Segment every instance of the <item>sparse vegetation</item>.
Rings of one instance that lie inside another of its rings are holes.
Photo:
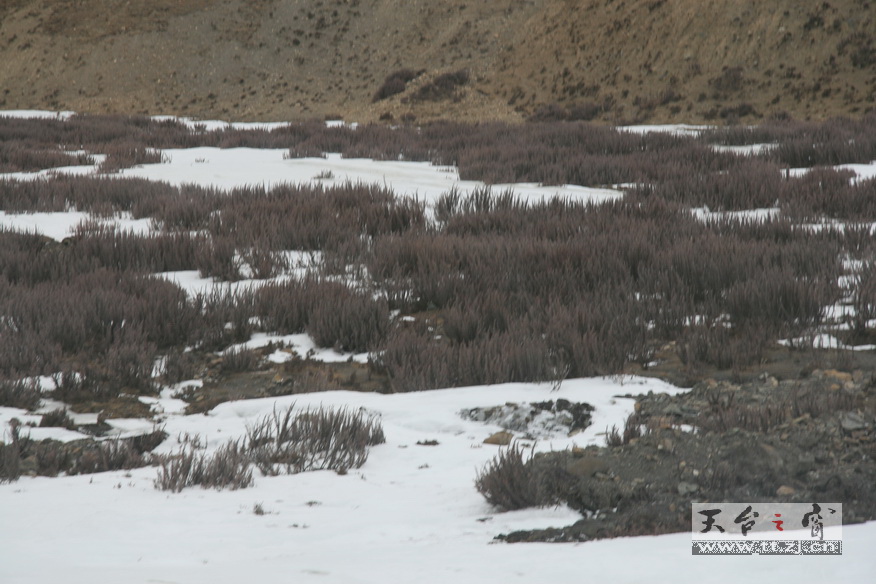
[[[471,78],[467,70],[459,70],[457,71],[440,74],[422,86],[411,96],[411,100],[416,101],[439,101],[451,99],[458,100],[460,96],[460,88],[468,83]]]
[[[563,199],[530,204],[484,187],[466,196],[451,190],[435,204],[436,224],[428,224],[423,204],[374,185],[346,184],[239,188],[229,193],[107,177],[60,177],[44,181],[0,183],[0,201],[7,209],[57,211],[75,207],[104,217],[122,212],[153,220],[159,231],[142,236],[89,222],[62,244],[31,234],[1,231],[0,310],[13,317],[0,322],[0,377],[6,400],[20,400],[22,377],[63,371],[55,395],[67,400],[112,396],[120,391],[151,392],[153,363],[162,356],[169,379],[181,377],[176,365],[186,347],[215,352],[248,340],[252,332],[309,333],[320,346],[371,354],[372,369],[387,376],[394,392],[468,384],[543,380],[618,372],[631,363],[645,363],[659,344],[672,339],[685,367],[714,366],[740,368],[756,361],[770,343],[820,326],[824,309],[852,291],[838,288],[841,253],[864,259],[871,236],[860,230],[806,232],[794,223],[825,218],[860,222],[873,215],[873,180],[850,181],[848,172],[820,168],[797,178],[788,176],[783,166],[811,162],[811,143],[820,144],[818,163],[872,155],[872,115],[855,124],[840,120],[822,125],[774,120],[760,127],[713,130],[698,138],[657,134],[638,135],[574,122],[503,125],[432,124],[420,128],[350,127],[298,124],[271,131],[231,130],[195,133],[173,123],[77,116],[69,122],[33,121],[34,134],[59,143],[73,130],[84,143],[149,148],[197,145],[288,147],[291,155],[339,151],[345,155],[458,164],[461,178],[579,184],[632,183],[624,200],[594,206]],[[223,280],[272,277],[286,270],[287,250],[319,252],[324,260],[306,276],[235,293],[190,297],[151,273],[194,269]],[[759,222],[715,217],[703,222],[690,215],[688,207],[707,207],[714,212],[777,207],[777,217]],[[778,143],[755,157],[715,151],[709,144]],[[253,368],[253,356],[232,351],[224,360],[225,374]],[[410,315],[437,310],[436,316],[401,327],[389,318],[394,309]],[[859,319],[854,334],[865,339],[869,320]],[[795,154],[791,145],[809,143],[810,154]],[[336,281],[356,273],[355,285]]]
[[[544,500],[539,491],[538,476],[531,463],[534,449],[530,450],[528,460],[525,456],[526,450],[518,443],[514,443],[498,453],[477,475],[474,486],[490,504],[504,510],[514,510],[547,504],[552,501]]]
[[[408,83],[421,74],[409,69],[400,69],[388,75],[381,86],[375,94],[372,101],[375,102],[383,100],[398,94],[404,92]]]
[[[188,487],[196,486],[219,489],[228,488],[232,490],[250,487],[253,482],[251,462],[244,447],[238,442],[230,441],[209,456],[192,448],[181,448],[177,453],[158,456],[157,461],[159,465],[155,486],[159,490],[179,492]]]
[[[295,412],[294,405],[283,411],[275,411],[247,429],[247,446],[253,460],[264,476],[275,476],[282,472],[290,474],[315,470],[334,470],[341,473],[361,467],[367,459],[369,447],[383,443],[385,439],[379,420],[361,411],[354,412],[346,409],[321,409]]]
[[[159,467],[155,485],[157,489],[177,492],[192,486],[221,489],[225,488],[236,489],[250,487],[253,481],[252,468],[253,464],[266,476],[275,476],[284,472],[289,474],[318,470],[334,470],[340,474],[362,466],[368,458],[368,447],[385,442],[379,420],[360,411],[354,412],[344,409],[324,409],[296,411],[292,405],[283,411],[275,411],[248,428],[246,440],[230,441],[209,456],[201,450],[199,437],[187,437],[178,452],[155,457]]]

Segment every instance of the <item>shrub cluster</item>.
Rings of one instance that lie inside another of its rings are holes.
[[[764,348],[779,338],[797,335],[822,323],[824,307],[839,300],[840,252],[864,259],[874,248],[866,221],[874,212],[873,180],[850,181],[846,171],[817,169],[797,179],[785,175],[774,148],[755,158],[714,150],[712,143],[769,142],[867,145],[872,115],[856,125],[840,119],[822,124],[773,121],[761,127],[709,131],[699,138],[653,133],[643,135],[574,122],[514,125],[437,123],[420,128],[328,127],[320,123],[296,124],[270,131],[230,129],[214,132],[140,118],[75,117],[68,122],[51,120],[28,126],[38,142],[94,144],[131,152],[190,145],[284,147],[293,155],[341,151],[344,155],[457,164],[463,177],[488,181],[591,184],[634,183],[623,200],[597,206],[560,198],[530,205],[509,192],[479,189],[469,195],[448,191],[434,206],[434,222],[427,221],[423,204],[374,185],[247,187],[228,192],[109,177],[68,177],[34,182],[0,181],[0,203],[6,209],[56,211],[74,208],[106,216],[122,213],[153,220],[157,232],[141,236],[89,222],[62,244],[30,233],[0,232],[0,380],[61,371],[58,393],[64,396],[109,395],[122,389],[149,390],[154,359],[164,354],[168,380],[191,370],[184,347],[217,350],[247,340],[253,332],[310,333],[319,345],[372,353],[372,365],[384,369],[394,391],[614,373],[632,361],[647,363],[656,347],[672,339],[687,366],[741,367],[758,359]],[[318,252],[324,262],[307,277],[279,279],[254,289],[191,297],[151,273],[191,269],[224,280],[273,277],[288,270],[289,250]],[[766,221],[726,218],[695,219],[688,205],[733,210],[777,205],[782,213]],[[863,277],[844,292],[860,301],[859,338],[867,334],[869,297]],[[860,226],[814,232],[794,223],[826,217],[856,221]],[[228,368],[250,367],[254,361],[249,353],[226,359]],[[390,323],[393,310],[417,316],[414,323]],[[15,402],[20,391],[6,384],[3,398]],[[18,123],[9,126],[11,139],[25,132]],[[837,148],[838,156],[864,156]]]
[[[449,99],[458,100],[460,96],[459,91],[459,87],[466,85],[471,78],[467,70],[460,70],[441,74],[422,86],[411,96],[411,100],[416,101],[440,101]]]
[[[415,233],[376,242],[368,271],[387,293],[391,307],[406,312],[440,310],[440,320],[393,328],[375,361],[387,369],[395,390],[551,378],[561,369],[574,376],[615,372],[628,362],[648,359],[655,341],[668,338],[689,338],[689,364],[723,362],[738,367],[756,359],[767,342],[820,324],[823,307],[837,300],[838,250],[830,241],[792,227],[787,220],[752,222],[729,220],[701,223],[682,208],[651,201],[624,201],[597,206],[555,201],[534,204],[521,214],[512,196],[475,193],[468,197],[449,197],[438,206],[443,227],[440,232]]]
[[[410,69],[405,68],[396,71],[387,76],[383,83],[374,96],[373,102],[381,101],[405,91],[407,84],[421,74]]]
[[[238,442],[230,441],[209,456],[198,452],[192,447],[183,447],[178,453],[158,456],[158,475],[154,483],[156,489],[168,491],[179,492],[188,487],[195,486],[219,489],[228,488],[234,490],[251,486],[253,481],[250,459],[245,450]]]
[[[209,456],[199,450],[199,439],[188,440],[177,453],[155,457],[159,465],[158,476],[154,484],[157,489],[178,492],[187,487],[198,486],[205,488],[246,488],[253,483],[252,468],[253,463],[266,476],[276,476],[284,471],[289,474],[318,470],[333,470],[344,475],[348,470],[361,467],[367,460],[369,447],[386,441],[379,420],[360,411],[324,408],[295,412],[294,405],[283,411],[275,411],[248,428],[246,440],[230,441]]]
[[[4,437],[6,444],[0,443],[0,481],[14,481],[24,472],[53,477],[63,472],[73,475],[139,468],[151,464],[152,458],[148,453],[162,442],[168,436],[159,428],[150,433],[131,438],[115,438],[99,441],[92,440],[64,443],[54,440],[35,441],[21,434],[21,425],[17,419],[12,419],[8,437]],[[64,425],[73,430],[73,425],[63,409],[44,415],[40,426]]]
[[[3,442],[0,442],[0,483],[17,481],[21,474],[21,464],[22,452],[30,442],[30,438],[21,436],[20,429],[21,425],[17,418],[10,419],[8,435],[3,436]]]
[[[559,458],[549,455],[535,455],[533,445],[527,459],[525,449],[518,443],[514,443],[502,450],[476,474],[475,486],[479,493],[492,505],[504,511],[558,504],[564,498],[565,484],[569,483],[569,477],[564,464]]]
[[[16,380],[0,380],[0,407],[10,407],[31,410],[39,406],[41,398],[41,389],[39,384],[35,381],[24,379],[18,379]]]
[[[525,450],[518,442],[502,450],[476,474],[475,486],[479,493],[492,505],[504,510],[516,510],[545,504],[540,495],[538,487],[537,475],[529,461],[525,457]],[[534,449],[528,454],[531,461]]]
[[[275,411],[247,429],[247,447],[253,460],[264,476],[275,476],[283,472],[290,474],[315,470],[334,470],[344,475],[350,469],[360,468],[367,460],[369,447],[385,443],[385,438],[379,420],[361,410],[353,411],[344,408],[338,409],[322,408],[294,413],[294,405],[281,412]]]
[[[873,134],[876,129],[876,114],[870,113],[858,119],[838,118],[819,123],[777,119],[768,121],[758,126],[733,126],[706,131],[699,138],[702,142],[730,145],[773,144],[761,157],[784,167],[798,168],[855,163],[868,163],[876,159],[876,139]]]

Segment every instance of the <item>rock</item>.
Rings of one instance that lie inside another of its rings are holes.
[[[679,494],[683,496],[693,494],[699,490],[699,486],[697,484],[683,481],[678,484],[677,490]]]
[[[843,430],[847,432],[852,432],[865,429],[870,425],[864,417],[855,412],[846,412],[841,415],[840,424]]]
[[[482,442],[485,444],[489,444],[493,445],[506,446],[510,444],[513,438],[513,434],[509,432],[505,431],[501,431],[495,433],[487,438]]]
[[[849,373],[843,372],[833,369],[823,370],[822,373],[823,377],[829,377],[844,383],[853,381],[853,376]]]
[[[782,485],[777,489],[776,494],[778,496],[786,496],[793,495],[796,491],[796,489],[790,486],[786,485]]]
[[[584,478],[592,477],[596,472],[606,472],[609,468],[608,464],[602,459],[594,457],[582,457],[571,461],[566,467],[567,472],[577,477]]]
[[[666,416],[670,415],[680,417],[684,416],[684,412],[679,404],[672,403],[665,407],[663,411]]]

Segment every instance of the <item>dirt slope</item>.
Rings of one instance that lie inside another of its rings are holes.
[[[47,108],[94,112],[173,114],[240,120],[297,119],[339,115],[351,120],[402,119],[520,119],[553,102],[578,116],[613,121],[687,121],[753,119],[785,113],[801,119],[861,114],[876,103],[876,3],[857,0],[822,2],[734,0],[489,0],[151,0],[1,0],[0,5],[0,108]],[[461,89],[439,100],[415,100],[410,97],[437,74],[467,69],[471,79]],[[387,75],[402,68],[423,72],[403,93],[377,103],[371,100]]]

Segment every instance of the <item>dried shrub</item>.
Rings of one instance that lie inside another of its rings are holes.
[[[30,439],[27,437],[22,437],[20,433],[21,422],[16,418],[12,418],[9,423],[9,430],[8,434],[3,436],[3,442],[0,442],[0,483],[17,481],[21,474],[21,466],[22,450],[26,448]]]
[[[232,347],[224,351],[221,365],[221,369],[225,374],[247,371],[256,370],[261,362],[261,355],[257,350],[243,347]]]
[[[193,448],[182,447],[178,453],[156,456],[159,467],[157,477],[154,483],[156,489],[175,492],[180,492],[185,488],[193,486],[208,488],[237,490],[251,486],[253,482],[251,461],[245,448],[236,441],[230,441],[209,456],[198,452]]]
[[[525,455],[525,449],[517,442],[504,449],[500,449],[497,455],[476,474],[475,485],[476,489],[491,505],[507,511],[550,504],[552,501],[545,499],[539,485],[539,477],[533,464],[534,446],[530,449],[528,460]]]
[[[853,312],[850,318],[852,341],[867,339],[871,324],[876,317],[876,265],[873,261],[864,263],[860,270],[852,276],[851,287]]]
[[[99,167],[100,172],[108,173],[111,172],[117,172],[118,170],[144,164],[157,164],[163,162],[163,157],[161,153],[155,150],[141,146],[135,143],[113,143],[105,150],[106,157]]]
[[[163,357],[162,375],[165,383],[169,384],[173,384],[188,380],[194,379],[198,374],[200,370],[200,365],[199,360],[192,351],[186,351],[185,349],[175,348]]]
[[[204,191],[198,187],[186,187],[179,189],[168,184],[135,178],[100,175],[96,176],[88,175],[83,176],[59,174],[36,180],[0,180],[0,207],[8,211],[63,212],[72,209],[94,213],[103,216],[111,216],[116,213],[129,212],[136,218],[159,216],[162,209],[179,207],[182,203],[176,201],[178,192]]]
[[[242,258],[249,270],[251,277],[257,279],[266,279],[275,277],[280,275],[288,270],[289,266],[285,256],[282,252],[274,251],[264,242],[259,242],[252,247],[241,252]]]
[[[837,45],[838,54],[842,56],[848,55],[853,66],[862,69],[866,69],[876,63],[876,41],[872,35],[862,31],[855,33],[844,39]]]
[[[6,141],[4,135],[4,142],[0,142],[0,172],[4,173],[25,172],[33,172],[45,169],[71,166],[90,165],[94,164],[94,159],[90,155],[80,152],[70,152],[59,148],[26,141]]]
[[[73,208],[107,216],[122,212],[151,219],[165,231],[145,237],[87,223],[63,244],[32,234],[0,233],[0,379],[14,379],[64,370],[57,394],[84,399],[115,394],[122,388],[148,390],[152,360],[164,354],[167,378],[187,378],[195,363],[173,365],[185,346],[211,352],[248,340],[253,331],[309,332],[323,345],[372,353],[372,362],[388,375],[396,392],[460,384],[549,379],[616,372],[630,361],[648,362],[650,347],[674,339],[689,367],[708,362],[734,368],[755,360],[774,339],[819,325],[822,306],[837,302],[840,249],[864,258],[874,248],[866,223],[876,211],[873,180],[850,181],[848,172],[820,168],[796,179],[783,170],[788,166],[873,160],[875,116],[815,124],[776,119],[760,126],[716,129],[695,138],[654,133],[643,135],[575,122],[569,105],[562,123],[500,124],[435,123],[416,127],[328,127],[320,122],[293,124],[270,131],[190,129],[143,118],[92,117],[3,125],[12,141],[31,135],[40,148],[56,150],[58,144],[81,144],[94,153],[128,145],[144,149],[195,146],[288,148],[290,155],[332,153],[395,160],[420,160],[457,167],[463,179],[586,185],[635,183],[624,200],[597,206],[561,199],[531,204],[508,192],[446,193],[435,207],[436,224],[427,223],[423,203],[398,197],[384,187],[358,184],[246,187],[228,192],[106,177],[61,177],[34,182],[0,181],[0,208],[57,211]],[[322,262],[305,277],[267,284],[256,291],[189,297],[180,289],[147,273],[197,268],[224,279],[273,276],[284,269],[287,250],[319,252]],[[761,222],[737,218],[698,220],[684,207],[708,205],[712,210],[741,210],[778,204],[781,217]],[[812,233],[791,222],[825,217],[860,222],[859,228]],[[711,143],[778,143],[755,157],[715,151]],[[389,309],[416,316],[417,323],[390,326]],[[864,280],[852,282],[846,293],[866,296]],[[338,284],[337,277],[355,277],[355,287]]]
[[[381,86],[375,94],[372,100],[374,102],[381,101],[398,94],[404,92],[408,83],[421,74],[410,69],[405,68],[396,71],[387,76]]]
[[[149,462],[132,445],[130,441],[118,438],[113,438],[84,448],[75,458],[70,469],[70,474],[88,474],[119,470],[127,470],[146,466]]]
[[[770,149],[765,155],[768,159],[793,168],[837,165],[847,163],[867,163],[876,158],[876,137],[873,132],[876,127],[876,114],[871,113],[855,120],[844,118],[833,119],[817,124],[796,124],[793,128],[775,147]]]
[[[256,306],[254,292],[250,289],[243,289],[236,291],[215,289],[206,295],[199,294],[195,297],[194,303],[197,313],[201,315],[200,321],[201,328],[197,332],[198,348],[205,350],[220,350],[231,344],[247,342],[255,329],[252,319]]]
[[[142,391],[151,389],[153,385],[152,376],[157,350],[155,343],[149,342],[144,332],[136,326],[122,328],[107,350],[105,361],[105,382],[119,388],[115,391],[128,390]]]
[[[74,261],[78,258],[86,257],[90,259],[92,268],[103,267],[107,269],[154,273],[195,269],[199,267],[198,260],[209,247],[210,243],[208,238],[201,234],[183,233],[136,234],[101,224],[84,223],[78,226],[74,234],[67,242],[62,253]]]
[[[144,454],[152,451],[166,439],[168,435],[163,429],[156,427],[152,432],[135,436],[130,438],[125,439],[137,453]]]
[[[40,421],[39,427],[59,427],[71,430],[75,429],[75,424],[68,414],[66,409],[62,408],[58,408],[43,415]]]
[[[779,199],[782,188],[782,178],[779,170],[775,165],[756,159],[739,161],[730,172],[697,173],[689,176],[674,177],[654,185],[636,185],[629,191],[631,195],[639,197],[654,197],[676,202],[693,207],[707,207],[713,211],[730,211],[773,207]]]
[[[376,300],[368,294],[354,292],[345,286],[324,282],[317,288],[306,329],[317,345],[323,347],[334,347],[342,351],[363,352],[375,348],[385,335],[389,325],[389,313],[386,301],[380,299]]]
[[[634,413],[626,418],[622,432],[614,424],[611,429],[606,431],[606,446],[611,447],[617,447],[629,444],[633,440],[638,439],[650,431],[647,426],[643,426],[643,422],[639,415]]]
[[[470,78],[468,71],[464,70],[440,74],[430,81],[419,88],[410,98],[415,101],[441,101],[451,99],[457,100],[459,97],[459,88],[465,85],[469,82]]]
[[[551,103],[538,106],[532,114],[526,120],[530,122],[541,122],[539,123],[550,122],[565,121],[569,119],[569,113],[564,107],[557,103]]]
[[[742,67],[737,66],[735,67],[724,67],[720,75],[710,80],[710,85],[718,92],[722,94],[734,93],[742,90],[745,82],[745,80]]]
[[[221,281],[235,282],[242,279],[241,269],[243,260],[238,256],[234,238],[223,236],[214,236],[209,245],[201,249],[196,258],[196,265],[202,277],[212,277]]]
[[[33,449],[33,454],[36,460],[37,474],[41,476],[45,476],[54,477],[63,472],[69,471],[73,463],[73,458],[68,448],[63,444],[57,441],[51,440],[46,440],[34,444]]]
[[[351,469],[360,468],[367,460],[369,447],[386,442],[379,420],[359,410],[321,408],[293,413],[294,405],[281,412],[275,411],[247,429],[247,447],[255,463],[265,476],[275,476],[281,472],[294,473],[316,470],[333,470],[343,473]]]
[[[28,380],[20,379],[18,380],[0,380],[0,406],[7,407],[19,408],[27,410],[34,410],[39,406],[41,399],[41,388],[38,382],[34,380]]]

